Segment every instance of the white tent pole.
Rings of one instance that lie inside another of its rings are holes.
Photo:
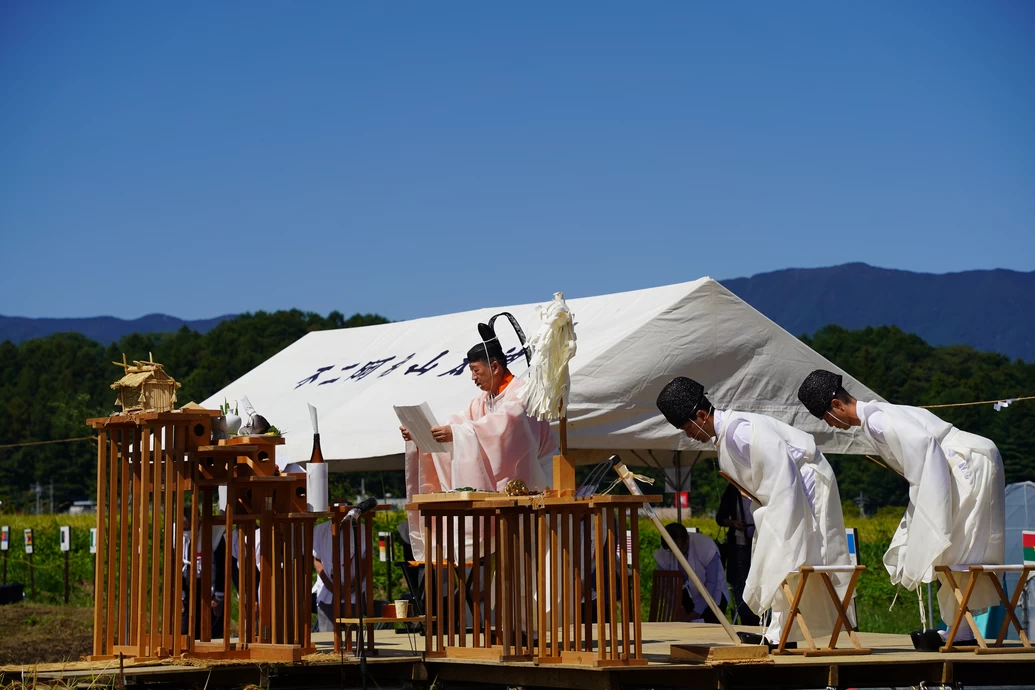
[[[733,628],[710,594],[686,560],[684,555],[664,527],[651,506],[645,502],[644,510],[657,528],[662,538],[668,545],[671,551],[701,595],[705,600],[712,612],[723,626],[726,632],[736,646],[742,643]],[[619,462],[614,468],[632,494],[637,495],[643,495],[633,475],[623,463]]]

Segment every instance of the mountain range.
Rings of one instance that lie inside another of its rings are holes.
[[[1030,362],[1035,361],[1035,272],[1020,272],[1002,269],[933,274],[878,268],[859,262],[824,268],[788,269],[720,281],[723,285],[794,335],[811,334],[826,324],[835,324],[851,329],[891,324],[919,336],[932,345],[969,345],[978,350],[996,352]],[[203,334],[234,314],[190,322],[158,313],[131,320],[108,317],[53,319],[0,316],[0,340],[20,341],[61,332],[79,332],[106,345],[132,333],[172,332],[184,325]]]
[[[135,333],[160,333],[177,331],[184,325],[200,333],[206,333],[221,322],[235,318],[236,315],[225,315],[213,318],[189,321],[162,314],[150,314],[139,318],[130,320],[107,316],[80,318],[35,318],[6,316],[0,315],[0,341],[9,340],[15,343],[34,338],[44,337],[58,332],[78,332],[105,345],[118,341],[123,337]]]
[[[1001,269],[932,274],[880,268],[861,263],[853,263],[827,268],[787,269],[719,282],[794,335],[811,334],[826,324],[836,324],[852,330],[872,326],[891,325],[918,335],[931,345],[969,345],[979,350],[999,353],[1030,362],[1035,361],[1035,272],[1020,272]]]

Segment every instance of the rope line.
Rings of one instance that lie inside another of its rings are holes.
[[[954,403],[930,405],[917,406],[924,409],[929,409],[953,407],[981,405],[991,404],[1010,401],[1010,403],[1035,399],[1035,396],[1026,396],[1028,397],[1010,398],[1006,398],[972,402]]]
[[[96,436],[88,436],[80,437],[56,440],[36,441],[0,445],[0,449],[9,448],[44,445],[51,444],[74,442],[78,441],[96,439]]]
[[[1009,401],[1011,403],[1030,400],[1035,400],[1035,396],[1025,396],[1027,397],[1007,398],[968,402],[927,405],[918,405],[923,409],[932,409],[956,407],[983,405]],[[37,446],[53,444],[65,443],[96,439],[96,436],[91,435],[81,437],[53,440],[36,441],[7,444],[0,444],[0,449]],[[646,464],[650,465],[647,461],[634,451],[632,452]],[[660,468],[659,463],[654,466]]]

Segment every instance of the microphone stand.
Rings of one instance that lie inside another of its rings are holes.
[[[364,629],[363,625],[364,609],[362,598],[362,584],[360,572],[360,560],[362,556],[362,550],[359,537],[359,520],[363,513],[352,519],[353,537],[356,553],[354,559],[354,578],[356,593],[356,600],[358,611],[358,637],[357,642],[359,649],[360,670],[362,689],[367,690],[366,650],[364,644]],[[341,688],[344,690],[345,685],[344,660],[344,649],[345,645],[343,640],[341,647],[342,665]],[[350,519],[347,515],[340,520],[339,532],[344,523]]]
[[[362,581],[360,577],[360,563],[362,551],[359,539],[359,517],[353,520],[353,534],[356,553],[354,560],[356,597],[358,612],[358,641],[362,690],[367,690],[366,652],[364,642],[364,628],[363,624],[364,612],[364,604],[362,594]]]

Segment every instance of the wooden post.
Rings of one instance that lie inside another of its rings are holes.
[[[105,514],[108,452],[107,454],[107,429],[98,429],[97,515],[97,539],[95,559],[94,616],[94,655],[101,655],[105,653],[103,632],[104,620],[104,562],[106,529]]]
[[[202,550],[202,569],[208,564],[203,551],[206,544],[203,530],[207,528],[210,536],[211,530],[202,519],[202,514],[199,509],[203,502],[201,495],[208,496],[208,491],[195,488],[192,493],[190,510],[191,514],[191,541],[189,559],[190,559],[187,602],[188,622],[187,629],[188,649],[192,651],[196,625],[200,625],[198,639],[202,641],[210,641],[211,625],[207,630],[201,622],[205,619],[203,612],[199,619],[197,608],[199,607],[197,553]],[[230,543],[228,539],[226,549],[230,550]]]
[[[163,507],[165,520],[162,536],[164,548],[162,564],[162,616],[160,634],[160,646],[164,654],[170,653],[172,646],[172,626],[174,621],[178,632],[180,619],[179,612],[179,602],[173,602],[173,581],[180,578],[182,543],[174,544],[174,535],[173,522],[175,517],[178,524],[182,522],[182,515],[175,516],[173,462],[174,426],[166,425],[162,437],[163,450],[162,454],[164,475],[163,492],[164,503]]]
[[[129,644],[138,646],[138,656],[142,650],[138,635],[140,610],[142,603],[140,570],[142,561],[141,538],[146,531],[143,525],[146,520],[146,507],[142,512],[141,505],[144,500],[142,484],[143,432],[138,430],[136,434],[132,473],[132,528],[129,546],[131,563],[129,585],[130,593]]]
[[[594,545],[595,549],[596,586],[597,600],[597,637],[598,659],[603,661],[606,656],[606,631],[604,609],[604,586],[603,569],[605,560],[604,556],[603,521],[605,511],[601,508],[593,512],[593,524],[595,539]]]
[[[223,631],[224,651],[228,651],[230,644],[231,607],[230,602],[232,579],[232,560],[233,556],[232,537],[234,532],[233,517],[234,512],[233,508],[236,495],[232,489],[236,472],[236,460],[231,458],[228,472],[227,501],[224,511],[224,532],[226,541],[224,579],[224,598]],[[253,567],[253,563],[249,564],[244,560],[245,548],[243,530],[239,533],[238,546],[238,553],[239,575],[238,579],[239,611],[239,631],[238,638],[241,643],[245,641],[244,633],[246,629],[240,625],[241,611],[246,610],[244,592],[242,587],[246,564]],[[211,503],[211,494],[206,491],[205,495],[208,502],[201,507],[203,514],[210,515],[212,510]]]
[[[547,638],[546,629],[547,614],[546,607],[546,595],[547,561],[546,557],[547,529],[547,513],[539,510],[536,521],[538,528],[537,542],[538,564],[536,577],[537,581],[538,609],[538,626],[539,633],[538,656],[542,658],[546,656],[547,652],[546,642]]]
[[[558,496],[574,496],[576,488],[575,479],[575,460],[567,455],[567,416],[562,416],[559,423],[560,443],[560,455],[554,456],[553,461],[553,489],[558,492]],[[563,410],[563,400],[560,406]]]
[[[65,558],[64,577],[64,602],[67,606],[69,603],[70,592],[69,579],[69,560],[70,552],[65,550],[64,554]]]
[[[582,566],[584,571],[585,585],[583,592],[583,620],[585,628],[585,652],[592,653],[592,620],[593,616],[592,605],[592,583],[590,579],[593,572],[592,536],[593,517],[591,512],[584,512],[582,516],[583,530],[583,551]]]
[[[273,509],[271,497],[265,497],[263,501],[263,509],[260,517],[259,556],[259,615],[258,642],[264,644],[272,643],[272,625],[273,621],[272,608],[273,604],[272,579],[272,570],[274,561],[272,518]]]
[[[362,533],[367,548],[365,557],[361,562],[364,566],[361,570],[363,581],[356,584],[357,601],[361,600],[363,582],[371,584],[366,589],[366,596],[364,600],[366,604],[364,616],[374,617],[373,578],[373,524],[374,514],[370,514],[360,523],[365,528]],[[373,655],[375,650],[374,624],[368,624],[365,641],[367,645],[368,654]],[[362,554],[361,545],[356,544],[357,554]]]
[[[482,517],[476,513],[473,517],[472,542],[472,558],[473,564],[471,576],[472,580],[472,647],[481,647],[480,639],[481,585],[480,581],[482,564],[488,562],[488,553],[483,556],[481,545],[481,527]]]
[[[557,612],[561,626],[562,653],[570,649],[569,622],[569,607],[572,602],[569,582],[570,574],[570,532],[569,513],[560,508],[558,515],[561,521],[560,526],[560,553],[556,554],[560,561],[560,574],[561,580],[558,593],[559,610]]]
[[[136,429],[127,429],[123,435],[120,487],[121,495],[119,510],[120,518],[119,559],[119,606],[120,616],[117,635],[121,645],[129,645],[130,612],[128,566],[130,559],[130,537],[129,528],[131,521],[130,487],[133,483],[131,463],[131,456],[136,449],[135,440]]]
[[[109,483],[108,499],[110,503],[108,514],[108,551],[107,594],[105,598],[107,614],[107,622],[105,634],[107,654],[112,654],[117,640],[115,633],[117,602],[115,584],[118,572],[117,557],[118,524],[120,511],[118,495],[119,453],[122,442],[129,431],[123,430],[110,433],[110,458],[108,466],[109,473],[108,477]]]
[[[445,648],[443,641],[443,629],[446,622],[443,607],[442,565],[443,561],[443,517],[440,512],[434,516],[435,532],[435,543],[434,562],[432,571],[434,575],[434,598],[436,613],[436,635],[437,651],[443,652]],[[427,583],[427,573],[425,577]]]
[[[634,564],[632,586],[633,591],[632,604],[634,614],[635,658],[639,659],[643,658],[642,650],[641,608],[641,590],[639,560],[639,516],[637,508],[631,508],[632,558]]]
[[[163,478],[162,470],[163,466],[162,437],[161,426],[156,425],[152,437],[154,444],[152,455],[153,462],[150,489],[152,500],[151,567],[151,599],[149,629],[149,656],[158,656],[161,647],[160,622],[162,592],[160,586],[162,539],[161,531],[163,523],[162,514],[161,489]]]
[[[150,504],[153,494],[151,487],[151,428],[146,426],[143,430],[141,460],[140,499],[138,503],[139,519],[134,532],[138,548],[136,556],[139,561],[138,575],[140,580],[136,583],[136,598],[139,602],[137,614],[137,636],[138,656],[148,656],[150,645],[147,639],[148,621],[147,613],[148,609],[149,553],[148,529],[151,518]],[[100,559],[101,547],[101,533],[98,529],[98,571],[103,567]]]
[[[424,514],[423,534],[425,577],[424,576],[425,588],[425,600],[424,604],[425,620],[425,653],[430,653],[432,649],[432,641],[433,633],[432,622],[434,614],[432,607],[432,598],[431,577],[433,573],[432,564],[433,559],[432,542],[432,523],[430,515]]]
[[[466,611],[467,607],[466,596],[467,586],[466,555],[466,518],[461,516],[457,531],[459,535],[458,543],[459,551],[457,562],[458,593],[459,617],[458,626],[459,646],[466,647]],[[391,580],[389,571],[387,581],[389,588]],[[386,562],[390,565],[390,557]]]
[[[451,647],[455,646],[455,635],[454,630],[456,622],[455,615],[456,602],[454,596],[454,585],[456,581],[455,564],[455,516],[451,514],[447,517],[446,532],[446,593],[447,607],[446,614],[447,636],[447,645]]]
[[[184,452],[186,441],[186,428],[176,423],[171,429],[174,436],[172,461],[174,470],[175,510],[174,550],[170,555],[183,553],[185,527],[184,520],[185,509],[184,492],[188,481],[185,475],[186,463]],[[181,557],[171,559],[176,568],[168,568],[168,576],[173,577],[173,611],[179,612],[184,605]],[[172,655],[178,657],[182,650],[181,630],[182,626],[182,615],[173,615],[171,628],[172,640]],[[195,561],[192,554],[187,553],[190,563],[188,572],[189,582],[195,578],[196,570]],[[194,634],[193,625],[187,629],[187,639],[193,639]],[[189,620],[194,608],[186,609]],[[197,537],[196,527],[193,535]],[[195,549],[192,543],[191,550]]]
[[[616,509],[604,507],[602,514],[605,522],[606,540],[606,552],[605,556],[608,567],[607,584],[610,648],[609,658],[613,660],[618,658],[618,635],[616,572],[616,547],[617,543],[616,528]],[[621,563],[623,570],[625,564]]]
[[[499,517],[499,539],[496,545],[500,555],[500,567],[497,576],[497,580],[509,580],[502,584],[502,600],[497,602],[497,606],[502,605],[502,616],[497,609],[497,627],[502,626],[503,656],[511,656],[511,627],[513,623],[511,615],[511,588],[509,579],[512,574],[513,567],[511,562],[512,556],[510,550],[510,526],[508,518],[505,512],[501,511]]]
[[[33,554],[31,551],[28,555],[28,566],[30,582],[30,591],[31,593],[30,598],[35,599],[34,571],[33,558]]]

